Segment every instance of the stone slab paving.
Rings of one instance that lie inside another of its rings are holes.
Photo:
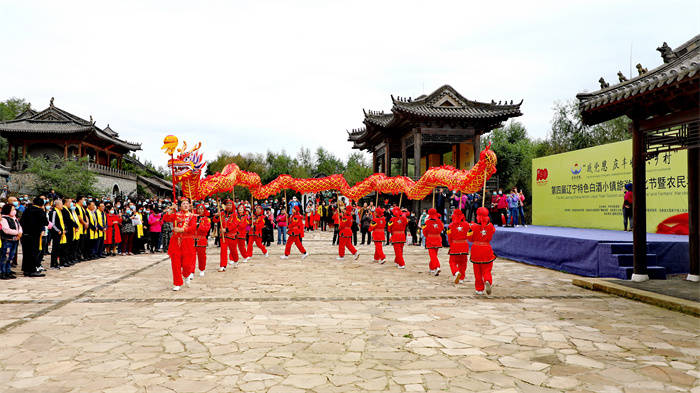
[[[327,233],[313,233],[304,241],[312,255],[302,262],[297,255],[286,261],[279,260],[281,249],[273,245],[270,259],[256,255],[253,261],[221,274],[212,270],[179,292],[170,291],[170,267],[161,254],[106,259],[52,272],[42,280],[22,278],[0,284],[0,312],[0,391],[13,392],[412,392],[553,392],[557,391],[612,392],[700,391],[698,361],[700,350],[698,318],[572,286],[571,275],[498,259],[494,268],[495,290],[491,297],[475,297],[471,276],[464,285],[455,286],[447,272],[437,277],[428,275],[426,251],[407,246],[407,269],[401,272],[391,264],[373,265],[370,247],[364,246],[360,260],[337,261]],[[210,248],[210,267],[218,267],[218,249]],[[444,269],[448,269],[446,255],[441,255]]]

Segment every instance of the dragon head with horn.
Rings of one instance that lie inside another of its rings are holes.
[[[182,183],[182,188],[184,196],[191,198],[196,197],[198,185],[202,170],[206,164],[201,153],[198,151],[201,146],[201,142],[196,144],[195,146],[188,150],[187,143],[183,141],[182,147],[176,149],[178,142],[176,136],[168,135],[165,139],[162,148],[166,153],[170,154],[172,158],[168,160],[168,166],[172,168],[174,176],[173,183]],[[177,151],[177,155],[173,156],[175,151]]]

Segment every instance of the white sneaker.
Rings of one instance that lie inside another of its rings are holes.
[[[435,273],[434,274],[435,276],[439,276],[441,269],[438,267],[439,268],[435,269]]]
[[[336,256],[336,260],[344,260],[344,257],[339,257],[341,256],[337,257]]]
[[[289,258],[287,255],[281,255],[280,258],[281,259],[285,260]]]
[[[460,272],[456,272],[454,276],[455,277],[454,282],[455,284],[459,284],[460,280],[460,274],[461,274]]]
[[[490,282],[486,281],[485,280],[484,286],[485,284],[485,290],[486,294],[490,295],[492,292],[492,287]]]
[[[220,272],[224,272],[226,269],[226,267],[219,267],[218,271]]]
[[[192,273],[186,278],[190,280],[190,281],[193,280],[194,276],[194,273]]]
[[[179,286],[173,286],[172,290],[175,291],[179,291],[181,287]]]
[[[263,254],[265,258],[268,258],[269,256],[269,251],[267,252],[264,254]]]
[[[358,260],[358,259],[360,255],[359,251],[358,253],[357,251],[354,255],[354,260]]]
[[[381,264],[385,264],[386,260],[387,259],[382,259],[382,260],[378,262]]]
[[[241,261],[245,263],[249,261],[251,257],[247,257],[243,259],[243,260]]]
[[[404,266],[398,266],[398,269],[405,269],[406,268],[405,264]]]
[[[187,287],[189,287],[191,284],[191,280],[193,280],[189,277],[187,277],[184,282]]]
[[[204,271],[200,271],[199,275],[200,277],[204,277],[205,274]]]
[[[478,295],[484,295],[484,292],[482,291],[475,291],[475,294]]]
[[[301,258],[302,260],[309,256],[309,253],[307,252],[304,254],[303,254]]]

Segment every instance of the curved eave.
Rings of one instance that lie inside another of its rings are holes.
[[[520,109],[520,104],[504,107],[497,109],[484,109],[475,107],[466,109],[462,108],[431,108],[407,106],[396,104],[392,110],[415,116],[444,119],[450,118],[461,119],[479,119],[490,120],[494,119],[515,117],[522,116]]]

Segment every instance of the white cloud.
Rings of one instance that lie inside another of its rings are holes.
[[[101,127],[109,123],[123,138],[144,143],[140,156],[161,165],[167,159],[159,150],[163,136],[172,133],[191,142],[202,140],[206,157],[212,159],[218,151],[259,152],[284,150],[295,153],[301,146],[315,148],[322,145],[343,158],[351,152],[344,129],[362,126],[362,108],[390,109],[389,95],[416,96],[448,83],[469,98],[480,100],[524,100],[522,121],[533,136],[544,137],[548,129],[553,101],[573,99],[577,92],[596,89],[599,76],[615,82],[618,69],[629,75],[631,44],[633,65],[639,62],[650,69],[662,63],[655,49],[663,40],[676,47],[698,32],[698,3],[630,1],[620,2],[450,2],[401,1],[211,2],[82,2],[5,3],[0,14],[0,33],[4,37],[0,68],[3,98],[15,96],[28,98],[35,108],[43,109],[53,95],[60,107],[84,117],[92,115]],[[671,10],[673,17],[661,16],[661,10]]]

